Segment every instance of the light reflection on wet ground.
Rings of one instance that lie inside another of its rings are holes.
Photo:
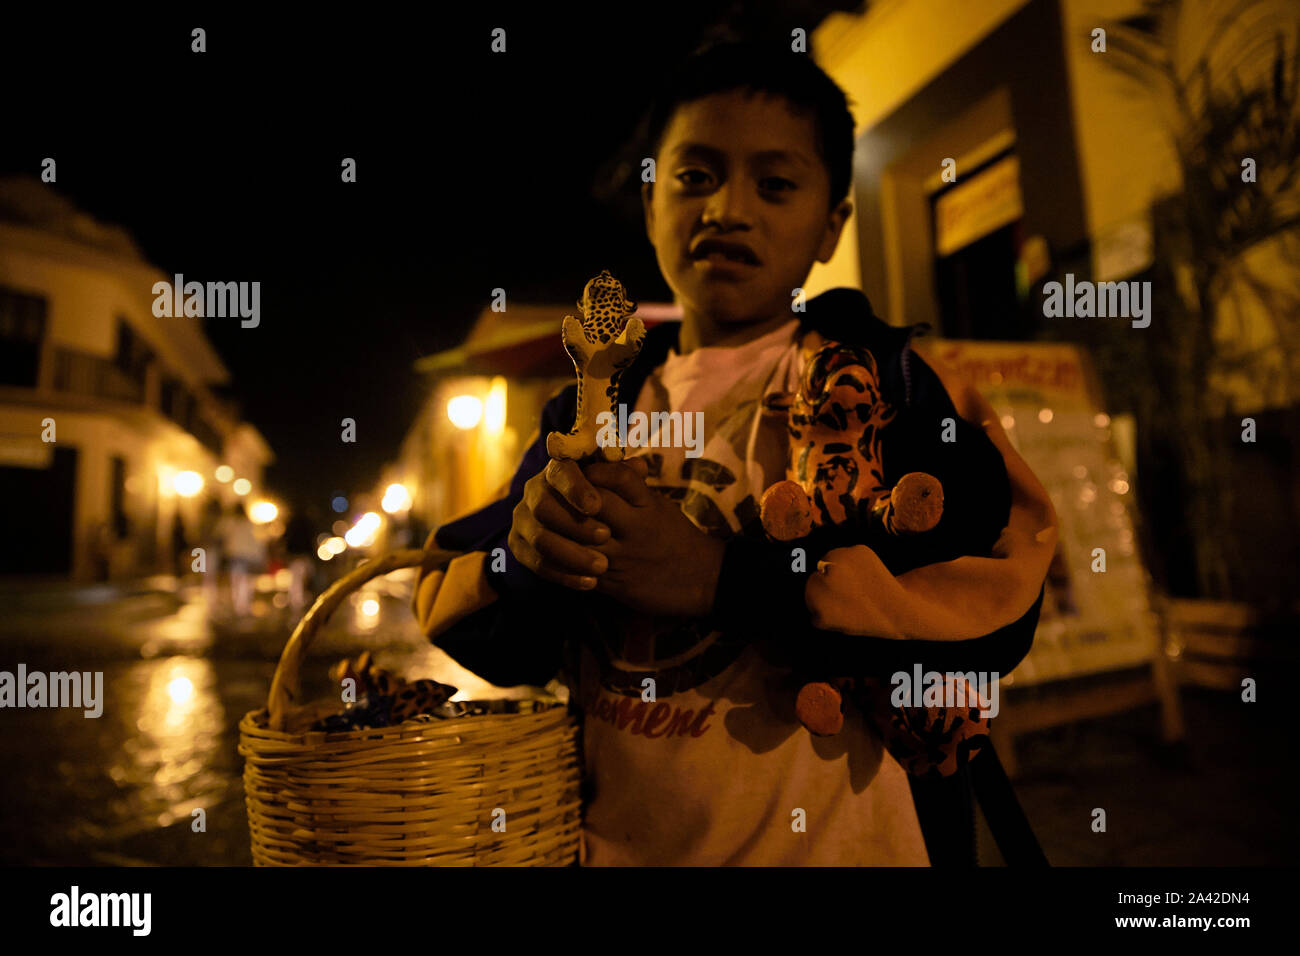
[[[92,864],[251,865],[238,751],[238,722],[247,711],[262,707],[292,619],[266,604],[262,618],[240,624],[211,622],[200,595],[193,593],[181,600],[156,594],[106,605],[49,607],[0,619],[0,670],[14,671],[20,661],[31,671],[103,671],[103,716],[88,720],[79,709],[4,709],[0,715],[0,829],[0,864]],[[390,585],[368,589],[343,605],[318,638],[302,675],[308,698],[328,691],[328,665],[337,658],[370,649],[379,663],[411,677],[429,676],[462,687],[462,696],[510,696],[509,692],[476,680],[427,643],[416,630],[403,591]],[[203,810],[202,829],[194,811]]]

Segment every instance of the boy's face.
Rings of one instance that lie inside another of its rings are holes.
[[[656,162],[656,184],[643,184],[642,195],[648,233],[662,273],[686,312],[717,322],[738,325],[767,320],[780,313],[791,314],[792,290],[802,286],[814,261],[829,261],[852,207],[846,200],[829,212],[829,175],[816,150],[813,118],[793,113],[783,98],[737,91],[714,94],[679,106],[665,130]],[[725,253],[740,254],[742,261],[731,260]]]

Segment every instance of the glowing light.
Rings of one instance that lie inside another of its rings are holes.
[[[461,429],[470,429],[478,425],[483,413],[483,402],[478,398],[471,395],[460,395],[449,400],[447,407],[448,417],[455,426]]]
[[[1072,471],[1074,477],[1081,480],[1087,477],[1088,472],[1086,467],[1082,465],[1075,465]]]
[[[167,683],[166,691],[170,699],[176,703],[183,703],[191,699],[194,693],[194,684],[188,677],[176,677]]]
[[[347,533],[344,537],[347,545],[355,548],[366,547],[373,544],[377,533],[382,523],[380,516],[373,512],[367,512],[359,518],[357,522]]]
[[[380,607],[378,601],[374,599],[365,599],[361,605],[361,612],[364,616],[372,618],[378,615]]]
[[[347,545],[343,537],[338,536],[327,538],[321,545],[332,555],[336,555],[340,554],[346,549]]]
[[[1038,414],[1039,421],[1045,424],[1050,422],[1054,419],[1054,414],[1052,410],[1048,408],[1042,408]]]
[[[286,589],[291,586],[293,574],[288,568],[281,568],[275,572],[274,579],[275,588]]]
[[[177,475],[177,471],[174,467],[166,465],[160,465],[157,470],[160,494],[164,497],[173,497],[176,493],[175,482]]]
[[[348,506],[348,500],[345,496],[340,495],[334,497],[331,502],[331,506],[334,511],[341,514],[347,510]]]
[[[322,544],[317,549],[316,553],[319,560],[324,561],[330,560],[334,557],[334,553],[329,550],[326,546]]]
[[[498,376],[493,378],[483,412],[484,426],[489,435],[499,435],[504,430],[506,415],[506,380],[502,377]]]
[[[187,470],[177,473],[173,480],[173,487],[180,496],[187,498],[191,498],[202,492],[204,481],[201,475],[193,471]]]
[[[227,465],[221,465],[216,468],[214,475],[217,481],[221,483],[229,483],[234,477],[234,469]]]
[[[1106,413],[1100,413],[1094,416],[1094,423],[1097,427],[1102,428],[1107,427],[1110,423],[1111,419]]]
[[[1004,415],[1001,419],[1001,424],[1004,430],[1011,430],[1015,425],[1015,420],[1013,415]]]
[[[388,486],[381,502],[381,507],[386,513],[393,514],[406,512],[411,508],[412,502],[411,495],[404,485],[397,482]]]
[[[268,592],[274,590],[274,577],[270,574],[263,573],[256,576],[255,581],[255,590],[259,592]]]
[[[251,505],[248,512],[250,520],[257,524],[267,524],[275,520],[278,514],[278,507],[270,501],[260,500]]]
[[[343,536],[348,531],[350,527],[346,521],[342,520],[338,520],[331,525],[331,529],[336,536]]]
[[[238,478],[233,483],[232,488],[237,496],[247,496],[251,491],[251,483],[248,479],[242,478]]]
[[[1111,490],[1118,494],[1126,494],[1129,490],[1129,483],[1126,481],[1121,479],[1117,479],[1110,484]]]

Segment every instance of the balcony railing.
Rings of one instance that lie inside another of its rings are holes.
[[[110,359],[65,348],[56,348],[55,355],[54,388],[60,391],[135,404],[145,404],[145,386],[122,371]],[[158,409],[163,415],[188,432],[215,455],[221,456],[223,444],[222,434],[200,410],[200,406],[192,394],[183,391],[180,396],[169,393],[164,396],[163,407]]]
[[[58,347],[55,351],[54,386],[57,390],[117,401],[140,404],[144,402],[145,394],[144,384],[128,376],[110,360],[103,357]]]

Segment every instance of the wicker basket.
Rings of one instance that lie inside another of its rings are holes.
[[[409,721],[391,727],[332,733],[307,730],[320,717],[339,708],[338,703],[299,707],[299,670],[314,636],[345,597],[375,577],[412,565],[444,566],[456,553],[409,550],[390,553],[350,572],[321,595],[290,637],[276,670],[266,708],[248,713],[241,722],[239,752],[245,761],[244,782],[253,856],[256,865],[570,865],[578,859],[580,832],[580,770],[577,721],[557,699],[518,702],[518,711],[431,721]]]

